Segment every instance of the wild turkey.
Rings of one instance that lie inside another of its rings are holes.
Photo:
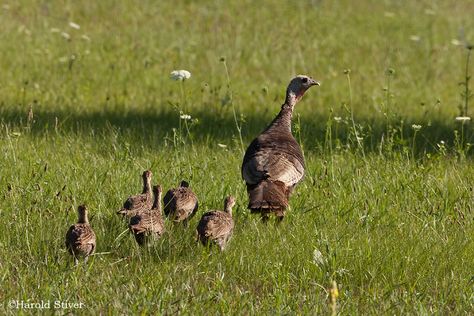
[[[143,245],[147,243],[151,238],[159,238],[163,234],[165,229],[162,214],[161,202],[162,190],[161,186],[153,186],[154,202],[151,210],[145,211],[131,217],[129,225],[130,230],[134,235],[136,240],[139,245]]]
[[[166,216],[170,218],[174,222],[183,222],[186,227],[188,222],[196,213],[198,209],[198,201],[197,197],[193,191],[189,187],[189,183],[183,180],[178,188],[173,188],[168,191],[165,196],[163,200],[164,204],[164,211]]]
[[[149,170],[145,170],[142,175],[143,181],[143,190],[141,194],[135,195],[128,197],[123,206],[117,213],[131,217],[143,211],[147,211],[151,208],[153,203],[153,199],[151,189],[151,184],[152,172]]]
[[[247,149],[242,163],[242,176],[246,183],[249,196],[248,208],[254,213],[260,213],[263,220],[267,219],[272,212],[281,220],[283,219],[290,195],[296,184],[302,180],[305,170],[304,158],[300,147],[293,136],[291,130],[291,120],[294,107],[298,101],[300,101],[307,89],[320,83],[310,77],[303,75],[299,75],[291,80],[286,92],[286,99],[279,113],[270,124],[258,137],[253,140]]]
[[[232,234],[234,226],[234,222],[232,216],[232,208],[235,204],[235,199],[233,196],[229,196],[225,199],[224,206],[224,211],[220,211],[216,210],[205,213],[200,220],[197,227],[197,233],[198,239],[203,245],[207,245],[211,241],[217,244],[222,252],[224,250]]]
[[[70,227],[66,234],[65,245],[70,254],[74,257],[74,262],[77,266],[79,257],[84,257],[86,262],[89,256],[95,251],[96,245],[96,237],[94,232],[89,224],[88,217],[87,207],[84,205],[80,205],[78,208],[78,222]]]

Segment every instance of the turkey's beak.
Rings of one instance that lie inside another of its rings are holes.
[[[311,80],[310,83],[311,86],[316,86],[314,85],[320,86],[320,82],[317,81],[313,79],[309,79]]]

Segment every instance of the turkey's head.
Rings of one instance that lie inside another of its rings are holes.
[[[144,179],[147,179],[152,177],[152,172],[149,170],[145,170],[142,175],[143,180]]]
[[[235,197],[231,196],[227,196],[224,203],[224,209],[226,212],[231,214],[232,212],[232,207],[234,207],[236,203],[236,201]]]
[[[317,85],[319,86],[321,84],[319,82],[308,76],[304,75],[298,75],[290,81],[290,83],[288,86],[286,94],[286,104],[292,107],[299,101],[307,90],[311,87]]]
[[[180,182],[180,187],[184,187],[185,188],[189,187],[189,183],[187,181],[183,180]]]
[[[161,192],[162,194],[162,186],[160,185],[156,185],[154,186],[153,187],[153,193],[156,195],[160,194]]]
[[[145,170],[142,175],[144,187],[143,188],[143,193],[151,192],[152,188],[151,189],[151,184],[152,172],[149,170]]]

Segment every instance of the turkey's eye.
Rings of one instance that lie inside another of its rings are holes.
[[[303,78],[302,81],[303,83],[307,83],[308,81],[308,79],[307,78]]]

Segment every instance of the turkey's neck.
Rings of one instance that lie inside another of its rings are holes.
[[[143,194],[151,192],[151,179],[148,177],[147,179],[146,177],[143,179],[144,183],[143,192],[142,192]]]
[[[286,98],[285,103],[283,104],[279,113],[274,119],[270,125],[268,126],[267,131],[275,128],[279,130],[291,133],[291,122],[293,110],[295,106],[299,99],[293,92],[288,92]]]
[[[161,209],[161,202],[160,204],[162,194],[161,193],[160,191],[159,193],[155,195],[155,199],[153,204],[152,209],[158,211],[160,214],[162,210]]]
[[[224,207],[224,211],[230,215],[232,215],[232,206],[227,203],[225,203]]]
[[[81,211],[80,213],[79,211],[78,223],[83,224],[87,224],[89,223],[88,218],[87,211]]]

